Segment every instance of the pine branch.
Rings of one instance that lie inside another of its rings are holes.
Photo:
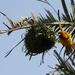
[[[29,25],[25,26],[16,28],[12,28],[7,30],[0,30],[0,34],[8,32],[17,30],[27,28],[31,27],[33,25]]]

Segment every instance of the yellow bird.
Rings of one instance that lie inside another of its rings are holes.
[[[72,52],[75,48],[75,42],[72,41],[72,35],[70,34],[66,31],[58,31],[59,36],[58,41],[58,43],[60,43],[66,47],[66,55],[69,55],[71,52],[72,54]]]

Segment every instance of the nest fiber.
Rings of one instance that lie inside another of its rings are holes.
[[[39,26],[34,26],[28,30],[27,34],[25,35],[24,44],[25,49],[22,50],[27,53],[26,54],[26,55],[30,55],[33,56],[39,54],[43,52],[45,52],[52,48],[54,46],[55,42],[55,33],[52,28],[50,28],[45,25],[41,25]]]

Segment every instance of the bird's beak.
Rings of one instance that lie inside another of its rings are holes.
[[[61,33],[57,33],[56,36],[61,36]]]
[[[59,38],[62,34],[60,33],[58,33]]]

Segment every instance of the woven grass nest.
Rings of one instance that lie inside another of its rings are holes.
[[[31,27],[27,32],[25,36],[24,42],[23,51],[25,54],[25,56],[30,55],[30,60],[31,58],[31,57],[41,53],[44,53],[48,51],[54,46],[56,38],[55,37],[55,33],[52,28],[50,28],[45,25],[38,25]]]

